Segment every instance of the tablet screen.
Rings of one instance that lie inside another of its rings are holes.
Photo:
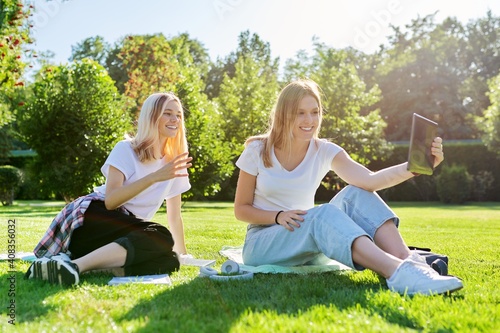
[[[433,169],[434,158],[431,153],[432,142],[437,135],[438,124],[437,123],[415,113],[413,115],[409,150],[408,161],[408,171],[420,174],[432,175]]]

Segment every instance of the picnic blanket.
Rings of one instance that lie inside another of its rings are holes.
[[[322,264],[318,265],[291,266],[269,265],[252,266],[243,264],[242,255],[242,250],[243,246],[223,246],[219,253],[223,256],[238,263],[241,270],[257,273],[290,273],[303,274],[319,272],[324,272],[344,270],[351,270],[351,268],[336,261],[330,259],[325,256]]]

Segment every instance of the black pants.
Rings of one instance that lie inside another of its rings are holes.
[[[93,200],[85,212],[83,226],[74,230],[70,240],[69,249],[74,260],[81,257],[105,245],[114,242],[128,250],[124,268],[126,276],[131,276],[155,274],[169,274],[179,269],[179,261],[173,249],[174,241],[170,231],[163,225],[138,219],[133,215],[127,215],[117,210],[107,210],[103,201]]]

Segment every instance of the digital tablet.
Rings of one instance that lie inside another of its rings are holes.
[[[414,113],[413,115],[411,131],[410,143],[408,157],[408,171],[420,174],[432,175],[433,171],[434,157],[431,153],[432,143],[435,137],[437,136],[438,124],[418,114]]]

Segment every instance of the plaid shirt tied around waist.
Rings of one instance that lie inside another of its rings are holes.
[[[57,254],[61,252],[68,252],[69,245],[72,233],[76,229],[82,226],[84,221],[84,214],[90,204],[94,200],[99,200],[104,201],[105,197],[102,193],[95,192],[87,195],[82,196],[66,205],[54,219],[46,232],[34,250],[35,256],[39,258],[44,257],[49,257]],[[123,206],[118,209],[126,214],[130,214]]]

